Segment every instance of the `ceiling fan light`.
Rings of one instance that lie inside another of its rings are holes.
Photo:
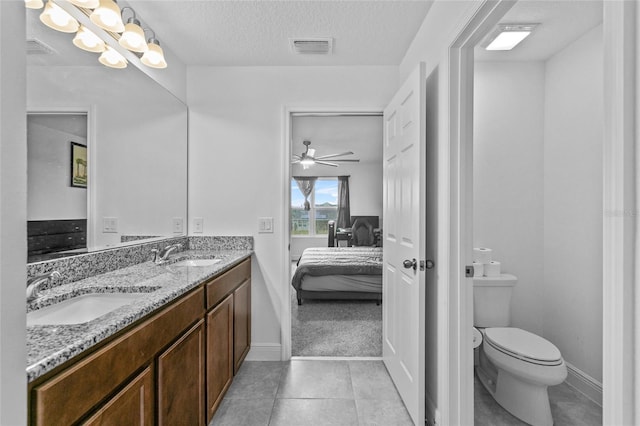
[[[300,164],[301,164],[304,166],[309,166],[315,164],[315,162],[313,158],[303,158],[300,160]]]
[[[148,45],[148,50],[142,55],[141,62],[147,66],[154,68],[161,69],[166,68],[167,64],[165,60],[163,51],[158,42],[155,38],[150,38]]]
[[[99,0],[67,0],[71,3],[78,7],[88,9],[94,9],[98,7],[99,5]]]
[[[120,9],[114,0],[99,0],[99,6],[91,13],[90,18],[92,22],[105,30],[118,33],[122,33],[124,30],[124,24],[122,21]]]
[[[25,7],[31,9],[40,9],[45,6],[43,0],[25,0]]]
[[[98,53],[104,52],[106,48],[104,41],[89,29],[82,25],[81,26],[73,40],[73,44],[77,47],[86,51]]]
[[[130,18],[124,28],[124,31],[119,40],[119,44],[130,51],[144,53],[149,49],[145,39],[143,30],[140,26],[140,22],[134,18]]]
[[[41,22],[51,28],[58,31],[68,33],[73,33],[77,31],[79,27],[79,23],[67,12],[56,4],[51,0],[49,0],[46,5],[43,12],[40,15]]]
[[[122,69],[127,67],[127,60],[118,52],[114,49],[107,45],[105,51],[101,54],[99,58],[99,62],[108,67]]]

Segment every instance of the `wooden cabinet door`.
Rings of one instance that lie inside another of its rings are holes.
[[[153,387],[153,376],[151,367],[147,367],[143,372],[134,379],[99,410],[85,422],[81,423],[86,426],[119,426],[123,425],[140,426],[149,426],[153,425],[153,417],[154,413],[153,402],[154,398]]]
[[[233,378],[233,308],[234,304],[233,295],[229,294],[217,307],[207,314],[206,321],[206,329],[207,339],[206,343],[207,407],[207,424],[211,420]]]
[[[234,376],[240,367],[250,348],[251,338],[251,281],[246,279],[234,292]]]
[[[170,426],[181,425],[204,425],[204,318],[185,333],[170,347],[159,356],[157,361],[158,377],[157,389],[158,397],[158,424]]]

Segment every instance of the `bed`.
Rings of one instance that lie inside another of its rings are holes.
[[[382,247],[317,247],[305,249],[298,262],[297,267],[292,279],[292,286],[296,289],[298,305],[302,304],[302,299],[368,299],[375,300],[379,304],[382,298]]]

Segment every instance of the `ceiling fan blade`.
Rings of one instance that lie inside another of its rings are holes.
[[[353,155],[354,153],[350,151],[337,154],[339,153],[334,154],[330,154],[317,157],[315,158],[318,159],[327,159],[339,156],[348,155]]]
[[[325,165],[327,166],[338,167],[338,164],[331,163],[329,162],[315,160],[315,164]]]
[[[295,154],[293,155],[294,159],[299,160],[302,158],[300,155]]]
[[[300,163],[300,160],[298,159],[292,159],[291,164],[295,164]]]
[[[335,162],[358,162],[361,160],[357,159],[333,159],[330,161]],[[317,159],[316,160],[317,162]]]

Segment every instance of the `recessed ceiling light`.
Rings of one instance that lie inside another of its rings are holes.
[[[488,50],[511,50],[532,33],[539,24],[499,24],[497,30],[496,29],[489,38],[489,42],[485,49]]]

